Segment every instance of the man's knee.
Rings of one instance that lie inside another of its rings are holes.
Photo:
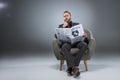
[[[87,46],[87,43],[85,42],[81,42],[81,43],[83,46]]]
[[[88,44],[87,46],[87,43],[83,42],[79,42],[81,43],[78,43],[77,47],[80,48],[87,48]]]
[[[62,48],[66,48],[70,49],[71,48],[71,44],[67,43],[64,43],[62,46]]]

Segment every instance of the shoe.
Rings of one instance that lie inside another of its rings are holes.
[[[78,67],[74,67],[73,69],[73,73],[75,76],[73,77],[78,77],[80,74],[79,68]]]
[[[67,72],[68,76],[72,76],[73,75],[72,72],[72,67],[69,67],[67,70]]]

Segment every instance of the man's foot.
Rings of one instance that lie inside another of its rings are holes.
[[[68,76],[72,76],[73,75],[72,72],[72,67],[69,67],[67,70],[67,72]]]
[[[80,74],[79,68],[78,67],[74,67],[73,69],[73,73],[75,76],[73,77],[78,77]]]

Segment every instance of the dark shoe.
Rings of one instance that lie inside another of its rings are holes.
[[[75,76],[73,77],[78,77],[80,74],[79,68],[78,67],[74,67],[73,69],[73,73]]]
[[[72,76],[73,75],[72,72],[72,67],[71,67],[67,69],[67,72],[68,76]]]

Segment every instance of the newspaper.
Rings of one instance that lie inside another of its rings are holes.
[[[82,25],[80,24],[77,25],[70,28],[56,28],[55,32],[56,30],[56,34],[59,41],[60,40],[64,42],[68,42],[72,44],[76,43],[77,42],[85,40],[84,39],[83,34],[84,36],[84,31]]]

